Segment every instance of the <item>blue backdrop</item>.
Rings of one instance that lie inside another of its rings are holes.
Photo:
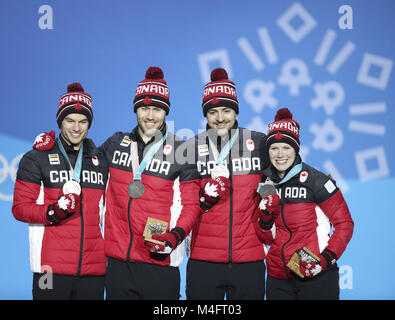
[[[236,85],[240,107],[239,122],[242,126],[264,132],[279,106],[288,106],[301,125],[302,160],[326,172],[331,173],[344,193],[355,222],[354,236],[339,262],[341,299],[395,299],[395,287],[392,272],[395,262],[393,244],[394,211],[390,203],[395,189],[395,150],[393,141],[395,113],[393,103],[395,97],[393,67],[395,43],[395,2],[388,0],[365,1],[315,0],[296,1],[288,0],[234,1],[230,0],[166,1],[87,0],[45,1],[1,0],[0,5],[0,39],[2,44],[0,64],[2,124],[0,128],[0,247],[1,254],[0,275],[0,299],[31,299],[32,278],[29,266],[28,225],[16,221],[11,214],[13,187],[20,156],[29,150],[36,135],[44,130],[57,129],[55,118],[59,96],[66,91],[67,84],[78,80],[93,97],[94,121],[88,135],[99,145],[115,131],[128,131],[137,124],[132,108],[135,88],[149,66],[156,65],[163,68],[171,96],[171,111],[167,119],[175,133],[186,138],[195,134],[206,125],[201,108],[201,96],[211,68],[225,66]],[[182,267],[182,296],[185,297],[185,262]]]

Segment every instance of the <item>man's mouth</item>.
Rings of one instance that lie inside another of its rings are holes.
[[[71,137],[75,139],[77,139],[81,137],[82,133],[70,133]]]
[[[148,121],[146,121],[144,122],[147,127],[150,128],[154,127],[156,124],[156,122]]]
[[[225,123],[218,123],[216,124],[217,128],[222,129],[222,128],[226,128],[227,124]]]

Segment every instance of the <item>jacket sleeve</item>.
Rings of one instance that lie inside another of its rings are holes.
[[[327,178],[322,187],[318,193],[318,204],[319,206],[328,218],[333,227],[333,231],[331,236],[325,249],[329,250],[335,254],[335,258],[338,260],[345,250],[347,245],[352,237],[354,224],[348,207],[340,190],[336,186],[334,181],[328,178]]]
[[[121,140],[120,139],[122,132],[116,132],[104,142],[101,146],[97,148],[98,152],[102,158],[103,156],[107,162],[108,166],[111,164],[114,150],[114,144],[118,143],[119,144]]]
[[[181,212],[179,218],[178,218],[176,227],[182,228],[185,232],[185,236],[189,234],[196,222],[202,211],[199,202],[199,192],[201,185],[201,177],[197,169],[197,160],[195,157],[195,138],[192,138],[185,142],[181,142],[179,138],[176,137],[176,145],[179,153],[184,155],[181,157],[176,155],[176,160],[179,164],[181,168],[179,178],[180,184]]]
[[[182,207],[180,216],[177,222],[177,227],[181,228],[185,231],[185,235],[189,234],[201,213],[199,202],[200,176],[194,164],[186,164],[181,171],[180,178],[181,207]]]
[[[20,221],[30,223],[45,224],[49,224],[49,222],[46,218],[47,205],[39,204],[38,203],[41,187],[41,169],[38,162],[32,157],[30,153],[27,153],[21,160],[18,168],[14,191],[14,197],[12,211],[15,218]]]
[[[271,229],[267,230],[262,229],[259,223],[259,213],[260,209],[259,206],[258,206],[253,216],[253,220],[252,222],[256,232],[258,238],[263,244],[267,245],[271,245],[273,241],[274,241],[276,228],[275,223],[273,223],[273,225]]]

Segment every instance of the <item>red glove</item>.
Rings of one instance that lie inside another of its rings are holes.
[[[227,191],[230,187],[230,180],[222,175],[217,177],[208,179],[204,187],[205,188],[200,189],[199,194],[200,202],[200,206],[202,210],[207,211],[211,208],[225,195]]]
[[[158,235],[152,235],[152,239],[159,241],[165,242],[165,245],[154,243],[149,241],[145,241],[145,245],[148,250],[153,253],[168,254],[172,251],[182,242],[185,237],[185,231],[179,227],[175,227],[171,231]]]
[[[299,265],[299,269],[302,274],[306,277],[310,278],[315,276],[329,267],[327,266],[332,266],[336,261],[336,256],[333,252],[328,249],[324,249],[322,253],[318,257],[320,258],[320,262],[311,262],[303,261],[303,259],[300,260]]]
[[[43,151],[50,150],[52,149],[55,143],[55,132],[53,131],[48,132],[50,133],[42,133],[37,136],[34,142],[33,147],[35,149],[39,151]]]
[[[300,261],[299,264],[299,269],[302,274],[306,277],[312,277],[316,275],[322,271],[323,269],[320,263]]]
[[[259,205],[260,209],[261,209],[259,217],[259,223],[262,229],[266,230],[271,229],[272,226],[274,222],[280,213],[281,209],[280,201],[280,197],[276,194],[269,194],[268,196],[264,197],[261,201]]]
[[[52,204],[48,206],[46,216],[48,221],[52,224],[56,224],[63,220],[64,220],[71,216],[79,210],[80,204],[80,196],[74,193],[70,193],[61,196],[56,203]]]

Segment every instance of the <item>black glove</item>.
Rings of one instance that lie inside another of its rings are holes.
[[[49,205],[47,209],[46,217],[48,221],[52,224],[56,224],[63,220],[67,219],[79,210],[80,204],[80,196],[74,193],[70,193],[61,196],[56,203]]]

